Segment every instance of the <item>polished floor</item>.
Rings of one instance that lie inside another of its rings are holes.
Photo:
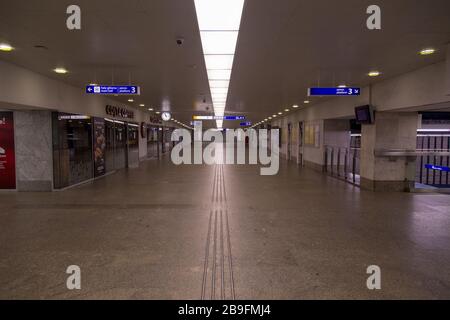
[[[107,177],[66,191],[49,193],[0,193],[0,298],[77,299],[323,299],[387,298],[392,299],[450,299],[450,196],[434,194],[372,193],[291,163],[283,162],[278,176],[259,176],[259,166],[174,166],[166,159],[142,162],[138,169],[123,170]],[[370,291],[366,286],[368,265],[379,265],[382,273],[382,290]],[[66,287],[66,267],[77,264],[81,269],[81,290],[69,291]]]

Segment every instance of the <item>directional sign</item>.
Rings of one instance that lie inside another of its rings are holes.
[[[309,88],[308,92],[308,96],[359,96],[362,89],[358,88],[324,88],[318,87],[316,88]]]
[[[431,164],[426,164],[425,167],[427,169],[435,170],[439,171],[450,172],[450,168],[449,167],[433,165]]]
[[[245,120],[245,116],[193,116],[193,120],[229,120],[233,121],[234,120]]]
[[[140,87],[138,86],[119,86],[99,85],[97,86],[89,85],[87,86],[86,87],[86,93],[89,94],[111,95],[140,95]]]
[[[225,116],[224,115],[223,120],[244,120],[246,119],[245,116]]]
[[[240,126],[251,126],[252,124],[252,122],[242,122],[241,121]]]

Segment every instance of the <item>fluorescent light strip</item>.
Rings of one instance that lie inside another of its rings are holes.
[[[246,0],[194,0],[205,62],[213,105],[214,112],[216,116],[224,116],[229,85],[234,58],[244,2]],[[219,119],[216,123],[218,128],[222,128],[223,121]]]
[[[450,129],[418,129],[417,132],[450,132]]]

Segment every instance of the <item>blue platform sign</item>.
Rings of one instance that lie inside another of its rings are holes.
[[[89,85],[87,86],[86,87],[86,93],[88,94],[113,95],[140,95],[140,87],[138,86],[119,86],[99,85],[97,86]]]
[[[362,89],[358,88],[331,88],[317,87],[315,88],[309,88],[308,92],[308,96],[359,96]]]
[[[244,120],[246,119],[245,116],[225,116],[224,115],[223,120]]]
[[[435,170],[439,171],[450,172],[450,168],[449,167],[433,165],[431,164],[426,164],[425,167],[427,169]]]
[[[241,121],[240,126],[250,126],[253,124],[250,122],[242,122]]]

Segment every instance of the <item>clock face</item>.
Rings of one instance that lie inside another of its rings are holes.
[[[163,112],[161,116],[162,120],[165,121],[169,121],[171,118],[171,114],[168,112]]]

